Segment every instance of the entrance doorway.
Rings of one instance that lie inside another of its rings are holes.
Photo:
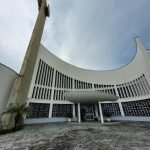
[[[95,109],[94,104],[81,104],[80,111],[81,109],[81,121],[94,121],[96,117],[95,113]]]

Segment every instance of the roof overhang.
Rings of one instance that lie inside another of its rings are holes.
[[[119,97],[108,93],[93,91],[68,91],[64,93],[65,98],[69,101],[75,103],[98,103],[100,100],[101,102],[108,101],[116,101]]]

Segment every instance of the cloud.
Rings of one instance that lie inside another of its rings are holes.
[[[37,11],[34,6],[36,2],[36,0],[30,2],[30,0],[12,0],[14,1],[8,0],[4,0],[0,6],[0,54],[0,62],[5,64],[6,65],[7,65],[18,72],[19,72],[25,53],[28,43],[29,42],[33,27],[35,22],[36,16]]]
[[[150,47],[149,41],[150,37],[149,30],[150,21],[149,20],[150,16],[149,12],[150,8],[150,1],[148,0],[137,1],[133,0],[127,0],[125,1],[121,0],[117,1],[103,0],[93,0],[95,1],[87,0],[78,1],[72,0],[65,0],[57,1],[49,0],[51,11],[51,17],[47,19],[42,40],[42,42],[49,50],[60,58],[74,65],[85,68],[92,69],[100,69],[104,70],[118,68],[128,63],[135,56],[135,48],[134,37],[138,35],[140,36],[144,44],[147,48]],[[18,71],[19,71],[34,25],[38,11],[36,0],[5,0],[0,7],[0,56],[0,62],[1,62]]]
[[[100,0],[91,1],[87,0],[83,0],[79,2],[73,0],[68,3],[64,0],[64,1],[52,3],[55,7],[51,7],[56,9],[52,10],[52,19],[54,22],[48,30],[45,30],[45,34],[50,35],[43,42],[51,51],[64,60],[77,66],[92,69],[104,69],[104,70],[117,68],[129,63],[134,56],[136,51],[135,48],[134,37],[138,35],[143,39],[144,36],[147,36],[147,31],[143,30],[148,27],[149,21],[149,7],[150,2],[147,0],[135,2],[135,0],[120,1]],[[65,6],[65,10],[63,6]],[[144,35],[142,34],[144,31]],[[59,7],[62,6],[63,8]]]

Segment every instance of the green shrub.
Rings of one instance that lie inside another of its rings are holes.
[[[104,117],[110,118],[112,115],[110,112],[104,112]]]

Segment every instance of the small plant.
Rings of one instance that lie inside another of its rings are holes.
[[[109,112],[104,112],[104,116],[108,118],[111,118],[112,114]]]
[[[68,122],[71,122],[71,118],[73,117],[71,112],[68,112],[66,117],[68,117],[67,121],[68,119]]]
[[[109,112],[104,112],[104,115],[103,113],[104,117],[106,117],[107,122],[110,122],[111,120],[111,116],[113,115]]]
[[[14,129],[18,128],[16,127],[21,127],[23,124],[24,119],[24,115],[30,114],[29,113],[29,107],[26,106],[26,103],[22,104],[16,103],[10,103],[8,107],[7,106],[6,111],[3,112],[2,115],[7,114],[13,114],[14,116]]]
[[[68,114],[67,112],[67,117],[70,118],[72,118],[72,113],[70,111]]]

